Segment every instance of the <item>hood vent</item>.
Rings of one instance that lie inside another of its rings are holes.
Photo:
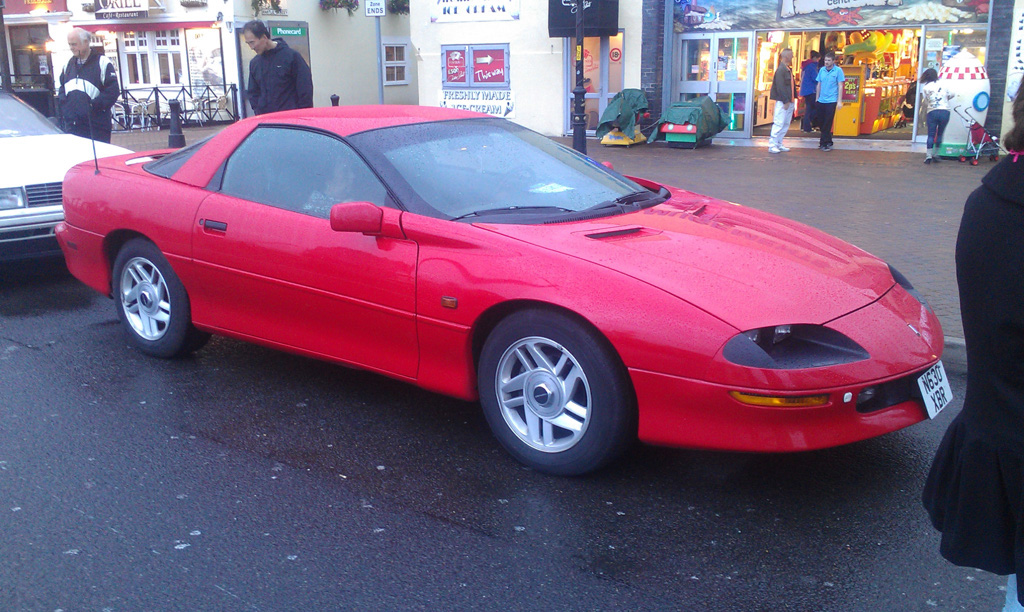
[[[618,228],[586,234],[586,237],[592,239],[601,240],[625,237],[633,237],[643,232],[643,228],[639,226],[632,226],[634,227]]]

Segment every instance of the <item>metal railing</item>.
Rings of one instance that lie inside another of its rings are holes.
[[[183,86],[174,88],[170,87],[126,88],[112,110],[113,129],[120,131],[158,129],[170,126],[170,100],[176,100],[181,104],[183,125],[189,126],[233,122],[239,119],[237,109],[237,85],[207,85],[196,87]]]

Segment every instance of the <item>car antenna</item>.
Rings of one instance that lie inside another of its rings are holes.
[[[100,174],[98,165],[98,161],[92,123],[91,118],[87,116],[86,120],[89,126],[89,130],[90,140],[92,145],[92,149],[94,160],[94,166],[95,168],[94,175]]]

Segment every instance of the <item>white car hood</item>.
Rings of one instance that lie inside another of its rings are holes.
[[[93,159],[93,152],[90,140],[69,134],[46,135],[0,138],[0,159],[5,160],[0,169],[0,188],[13,187],[43,183],[62,182],[67,171],[76,164]],[[131,153],[128,149],[106,143],[96,142],[96,154],[99,158]]]

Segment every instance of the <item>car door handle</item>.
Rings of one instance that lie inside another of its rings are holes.
[[[217,231],[226,232],[227,227],[227,223],[206,219],[200,221],[200,225],[202,225],[205,229]]]

